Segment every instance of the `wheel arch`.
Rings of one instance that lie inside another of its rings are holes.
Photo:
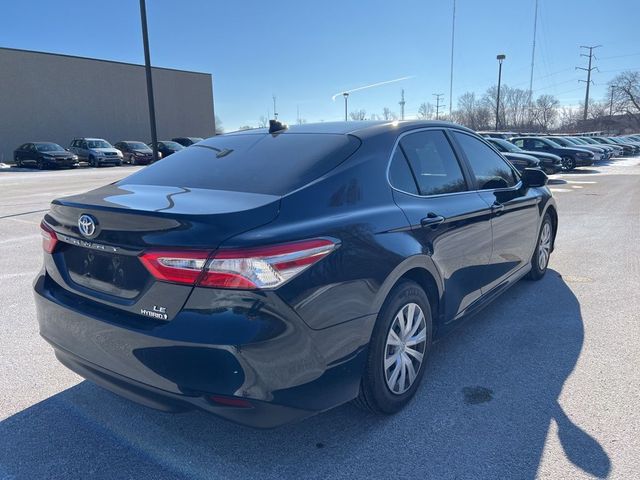
[[[438,270],[430,257],[426,255],[415,255],[406,259],[391,272],[380,288],[376,297],[374,304],[376,312],[379,312],[384,302],[393,288],[403,280],[409,280],[413,281],[422,287],[428,297],[433,318],[435,323],[440,318],[443,290],[443,283]]]

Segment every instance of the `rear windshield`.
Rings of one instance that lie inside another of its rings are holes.
[[[288,133],[276,135],[261,134],[225,135],[214,137],[192,147],[180,151],[122,180],[117,184],[157,185],[247,192],[276,195],[283,195],[307,184],[331,170],[356,151],[361,141],[353,136],[338,134],[300,134]]]

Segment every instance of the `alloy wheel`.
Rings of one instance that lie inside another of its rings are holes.
[[[538,268],[542,271],[546,268],[549,260],[551,248],[551,237],[552,239],[551,227],[549,223],[545,222],[542,228],[540,235],[538,250]]]
[[[572,158],[567,156],[563,156],[561,160],[562,169],[566,171],[571,170],[575,167],[574,162]]]
[[[427,331],[424,313],[417,303],[408,303],[399,310],[394,319],[389,330],[385,346],[383,370],[387,386],[392,393],[399,395],[407,391],[414,382],[422,365],[426,347]]]

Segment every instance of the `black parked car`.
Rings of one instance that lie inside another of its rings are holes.
[[[79,374],[136,401],[167,410],[198,408],[244,424],[266,428],[311,415],[351,400],[372,411],[389,414],[400,410],[416,393],[432,343],[523,277],[538,279],[545,275],[557,228],[556,206],[541,170],[528,168],[521,177],[488,143],[464,127],[442,122],[341,122],[255,130],[214,137],[156,163],[120,181],[80,195],[54,200],[42,223],[44,265],[34,284],[41,335],[53,346],[59,361]]]
[[[601,148],[605,150],[606,160],[610,159],[616,155],[616,150],[612,146],[601,144],[594,145],[590,143],[579,137],[568,136],[564,137],[575,145],[581,148],[589,146]]]
[[[560,172],[562,168],[561,158],[554,154],[537,151],[525,151],[507,140],[495,138],[487,138],[487,140],[499,151],[509,158],[507,154],[525,155],[539,159],[539,167],[548,175]]]
[[[176,137],[178,138],[174,138],[171,140],[185,147],[191,146],[192,145],[203,140],[203,138],[197,137]]]
[[[547,153],[551,153],[561,157],[562,169],[566,171],[572,170],[577,167],[593,165],[595,158],[594,153],[585,149],[574,147],[564,147],[547,138],[541,137],[535,137],[515,137],[511,139],[512,143],[521,148],[528,151],[539,151]]]
[[[579,139],[591,145],[601,146],[600,145],[614,149],[615,153],[614,156],[620,156],[624,155],[624,151],[623,147],[613,142],[599,141],[596,140],[595,137],[589,136],[579,137]]]
[[[52,167],[57,168],[65,167],[68,168],[74,168],[78,166],[78,157],[58,144],[49,142],[30,142],[22,145],[14,151],[14,161],[17,167],[34,167],[41,169]]]
[[[174,153],[184,149],[182,145],[176,142],[172,141],[159,141],[157,144],[157,149],[162,158],[165,158]]]
[[[623,137],[608,137],[610,140],[624,147],[626,145],[631,145],[634,149],[632,155],[636,155],[640,153],[640,143],[630,139]]]
[[[610,138],[606,137],[598,137],[594,136],[592,137],[588,137],[599,143],[607,145],[617,146],[622,149],[623,155],[630,156],[634,155],[636,150],[634,146],[629,144],[619,143],[614,141]]]
[[[153,152],[151,148],[142,142],[134,141],[120,141],[115,144],[114,147],[121,151],[123,155],[123,162],[134,165],[147,165],[153,161]]]
[[[577,145],[577,143],[570,139],[566,137],[554,136],[546,137],[561,146],[571,148],[578,148],[587,150],[593,153],[595,161],[599,161],[608,160],[609,156],[607,151],[603,147],[599,147],[590,145]]]

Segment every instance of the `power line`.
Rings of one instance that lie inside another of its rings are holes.
[[[587,73],[587,81],[579,80],[579,82],[585,82],[586,84],[585,102],[584,106],[583,119],[585,122],[587,119],[588,113],[589,93],[591,81],[591,74],[592,70],[597,69],[597,67],[592,67],[593,50],[601,47],[603,45],[598,45],[594,46],[580,46],[580,48],[589,50],[589,55],[580,53],[580,56],[588,57],[588,68],[580,67],[575,67],[576,69],[586,71]]]

